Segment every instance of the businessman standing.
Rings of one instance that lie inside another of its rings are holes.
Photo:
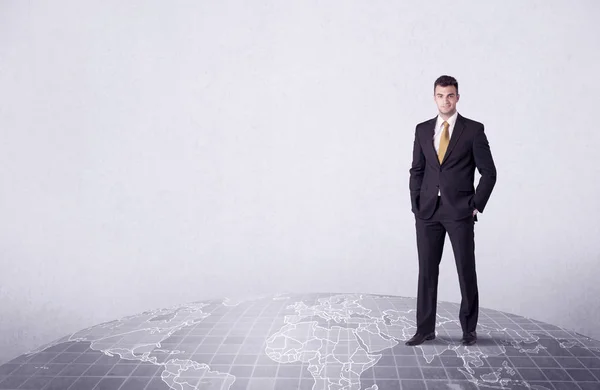
[[[456,106],[460,98],[457,80],[450,76],[441,76],[434,82],[434,98],[439,112],[437,116],[416,126],[409,184],[412,211],[415,215],[419,267],[416,321],[417,327],[416,334],[404,344],[414,346],[435,338],[435,329],[439,267],[442,255],[446,233],[448,233],[455,259],[462,298],[459,315],[463,335],[462,342],[464,346],[476,344],[479,303],[475,261],[474,230],[477,214],[484,211],[496,182],[496,170],[483,124],[464,117],[457,112]],[[478,184],[474,189],[474,178],[475,168],[482,174]]]

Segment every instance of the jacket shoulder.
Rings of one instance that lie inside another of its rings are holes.
[[[416,125],[417,130],[418,129],[425,128],[430,128],[434,126],[437,118],[433,118],[421,122]]]

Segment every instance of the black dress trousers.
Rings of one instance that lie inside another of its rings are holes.
[[[462,299],[459,314],[460,323],[464,333],[476,330],[479,308],[477,280],[475,261],[474,228],[476,217],[472,216],[458,220],[454,220],[449,217],[441,197],[438,196],[436,208],[432,217],[426,220],[416,217],[416,230],[419,267],[417,305],[417,332],[425,334],[435,331],[439,266],[442,256],[446,234],[448,233],[455,259]]]

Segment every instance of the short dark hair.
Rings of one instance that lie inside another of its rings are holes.
[[[438,86],[444,87],[448,86],[455,86],[457,94],[458,94],[458,83],[456,79],[454,77],[446,75],[443,75],[436,79],[436,80],[434,84],[434,92],[437,85]]]

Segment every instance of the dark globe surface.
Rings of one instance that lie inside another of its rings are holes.
[[[405,346],[403,342],[414,334],[416,300],[412,298],[366,294],[317,294],[305,295],[279,294],[260,298],[214,300],[189,303],[170,308],[149,311],[85,329],[51,343],[0,366],[0,389],[63,390],[96,389],[117,390],[225,390],[248,389],[266,390],[283,389],[339,390],[436,389],[600,389],[600,342],[550,324],[493,310],[480,309],[477,345],[464,347],[460,342],[462,334],[458,318],[459,304],[442,302],[438,303],[436,339],[416,347]]]

